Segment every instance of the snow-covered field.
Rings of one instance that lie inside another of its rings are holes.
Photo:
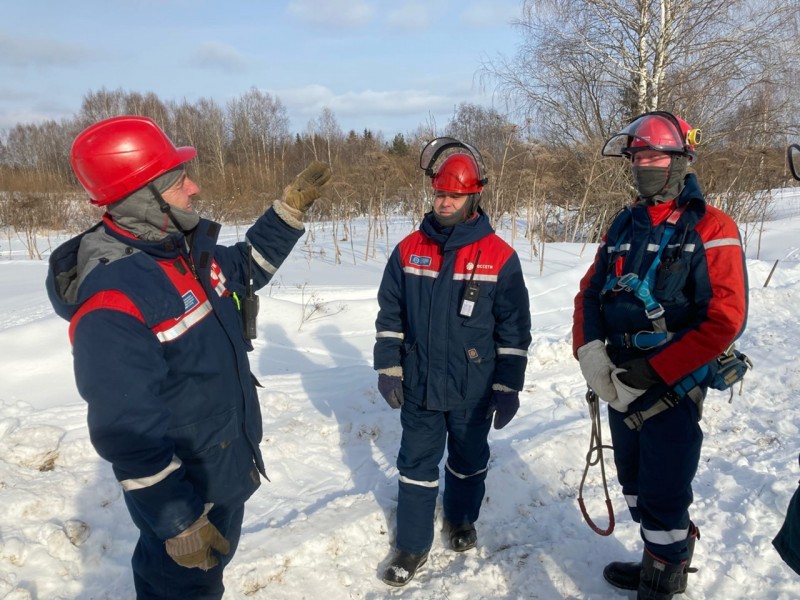
[[[365,250],[366,223],[354,222],[353,243],[340,241],[342,264],[334,264],[332,228],[317,226],[313,242],[301,241],[274,281],[262,291],[258,339],[250,363],[265,387],[260,396],[265,423],[263,449],[270,478],[248,503],[241,546],[226,573],[226,599],[372,599],[402,596],[406,599],[608,599],[634,597],[610,588],[601,577],[602,567],[611,560],[638,560],[641,548],[637,527],[628,517],[608,452],[606,461],[617,525],[612,537],[596,536],[582,519],[576,499],[591,432],[584,383],[570,349],[572,300],[595,247],[556,243],[546,246],[543,273],[524,239],[516,239],[532,301],[533,335],[521,411],[506,429],[491,432],[492,455],[477,549],[460,555],[448,550],[438,533],[428,563],[405,589],[388,588],[379,579],[392,547],[397,491],[395,459],[400,439],[399,411],[392,411],[377,393],[371,362],[377,289],[388,251],[411,228],[407,220],[393,220],[389,240],[380,240],[375,256]],[[52,314],[44,288],[46,261],[29,261],[21,242],[0,245],[0,367],[0,598],[131,600],[134,596],[128,560],[137,536],[110,468],[94,454],[85,425],[85,406],[74,386],[66,323]],[[731,403],[726,393],[710,392],[702,426],[707,437],[695,485],[694,520],[702,529],[686,599],[800,599],[800,578],[784,565],[771,545],[799,477],[800,419],[800,364],[796,362],[800,337],[800,261],[800,217],[790,209],[781,220],[766,222],[757,259],[754,237],[749,242],[750,319],[739,345],[757,365]],[[607,524],[598,467],[593,467],[585,493],[589,511],[602,528]],[[243,231],[228,226],[223,232],[231,243]],[[777,258],[779,262],[767,288],[763,286]],[[610,441],[604,414],[604,440]]]

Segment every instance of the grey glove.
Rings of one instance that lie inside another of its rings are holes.
[[[230,544],[204,514],[185,530],[173,538],[166,540],[166,550],[169,556],[179,565],[188,568],[199,568],[206,571],[219,564],[218,559],[213,555],[212,550],[216,551],[224,555],[228,554],[230,550]]]
[[[578,348],[577,353],[581,371],[589,387],[604,401],[611,403],[617,401],[617,391],[611,379],[611,374],[615,367],[614,363],[610,360],[606,351],[604,342],[600,340],[594,340]]]
[[[332,174],[330,167],[325,162],[314,161],[304,169],[284,191],[282,200],[285,205],[297,212],[296,216],[301,216],[321,195],[321,189],[330,178]]]

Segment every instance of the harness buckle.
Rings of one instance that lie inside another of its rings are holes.
[[[660,304],[654,308],[647,310],[646,308],[645,312],[647,316],[650,320],[660,319],[665,313],[665,309]]]
[[[638,279],[637,275],[634,273],[628,273],[618,278],[615,286],[614,291],[635,291],[639,286],[637,285]]]

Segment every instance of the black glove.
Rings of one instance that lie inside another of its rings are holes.
[[[491,417],[491,415],[494,411],[494,420],[493,427],[496,429],[502,429],[512,420],[519,408],[520,403],[517,391],[501,391],[495,390],[493,393],[489,403],[489,408],[487,413],[487,417]]]
[[[394,376],[380,373],[378,379],[378,388],[381,395],[392,409],[399,409],[402,405],[404,401],[402,382],[402,378],[398,376]]]
[[[619,365],[619,369],[624,369],[624,372],[617,371],[616,376],[618,380],[629,387],[641,390],[646,390],[656,385],[663,384],[663,380],[653,368],[647,359],[643,358],[637,358]]]

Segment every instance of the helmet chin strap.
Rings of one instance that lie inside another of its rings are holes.
[[[175,227],[185,236],[189,233],[180,223],[172,211],[170,205],[165,201],[155,185],[151,182],[146,185],[158,203],[160,208],[161,212],[166,214],[170,219]]]

